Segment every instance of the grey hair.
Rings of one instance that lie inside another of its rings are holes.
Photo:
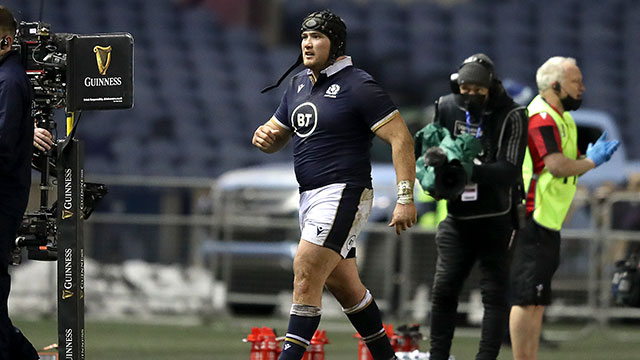
[[[550,58],[538,68],[536,75],[536,80],[539,92],[542,92],[550,88],[554,82],[561,82],[565,69],[564,64],[567,63],[571,65],[576,65],[576,58],[568,57],[555,56]]]

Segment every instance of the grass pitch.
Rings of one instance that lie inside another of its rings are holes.
[[[253,326],[266,326],[274,328],[280,336],[286,329],[286,320],[279,317],[232,317],[222,316],[205,325],[190,324],[180,319],[169,319],[161,324],[139,323],[123,321],[86,320],[86,359],[91,360],[219,360],[248,360],[250,345],[242,342]],[[640,325],[609,328],[545,324],[545,339],[556,341],[557,349],[542,347],[538,358],[546,360],[574,359],[585,360],[640,360]],[[357,341],[352,336],[354,332],[347,321],[335,320],[322,320],[320,329],[326,329],[330,344],[325,346],[326,360],[357,360]],[[40,348],[57,342],[56,320],[18,320],[13,321],[32,341],[36,347]],[[462,328],[457,330],[452,351],[457,360],[473,359],[477,348],[479,329]],[[511,348],[503,346],[498,360],[512,359]],[[428,348],[428,341],[424,340],[420,345],[423,350]]]

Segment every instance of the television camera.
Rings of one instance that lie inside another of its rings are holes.
[[[91,214],[97,203],[107,192],[105,185],[84,182],[83,141],[74,137],[82,110],[130,109],[133,105],[133,37],[128,33],[79,34],[63,33],[54,35],[49,24],[42,22],[23,22],[18,25],[15,48],[21,55],[34,92],[33,115],[35,125],[55,133],[54,111],[63,107],[67,117],[65,137],[59,140],[51,150],[44,152],[36,151],[31,165],[40,172],[40,205],[37,211],[26,213],[18,232],[12,263],[20,263],[24,247],[30,259],[41,260],[57,260],[57,297],[59,358],[84,359],[84,246],[83,223]],[[51,206],[48,196],[50,185],[57,184],[57,199]]]
[[[54,111],[67,107],[68,91],[68,69],[67,54],[70,42],[77,35],[65,33],[52,34],[50,24],[42,22],[21,22],[18,27],[13,49],[21,54],[24,67],[32,85],[34,97],[32,109],[32,116],[36,125],[52,133],[56,133],[56,124],[53,117]],[[21,248],[26,248],[28,259],[57,261],[57,225],[56,221],[57,201],[49,207],[48,194],[51,189],[50,182],[52,176],[54,183],[57,172],[56,163],[59,156],[58,146],[64,148],[68,141],[60,141],[47,151],[34,150],[32,167],[41,173],[40,184],[40,206],[38,210],[26,213],[18,231],[12,261],[15,266],[21,262]],[[83,193],[84,201],[82,216],[85,220],[89,217],[97,203],[108,192],[104,184],[84,183]],[[68,137],[73,138],[73,130]]]

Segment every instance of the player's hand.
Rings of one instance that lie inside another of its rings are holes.
[[[276,143],[279,130],[270,127],[265,125],[261,125],[263,126],[258,127],[254,133],[252,141],[252,144],[258,148],[263,151],[268,152],[271,148]]]
[[[45,129],[36,127],[34,129],[34,135],[33,146],[37,149],[41,151],[49,151],[54,144],[53,141],[53,137],[51,133]]]
[[[393,216],[391,222],[387,225],[390,227],[395,227],[395,231],[398,235],[409,228],[417,222],[417,211],[414,203],[409,204],[397,204],[393,212]]]

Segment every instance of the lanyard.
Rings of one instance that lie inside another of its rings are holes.
[[[465,111],[465,115],[467,127],[467,133],[470,134],[471,134],[470,128],[471,124],[471,120],[470,122],[471,116],[469,112],[470,111]],[[481,133],[482,125],[482,124],[484,117],[481,117],[480,123],[478,125],[476,133],[475,138],[479,138]]]

